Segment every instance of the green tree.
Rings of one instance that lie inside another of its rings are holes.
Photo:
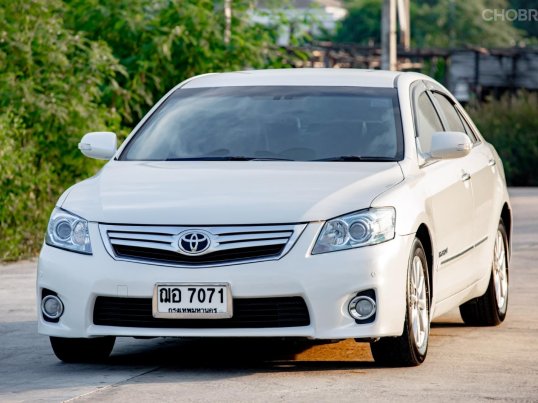
[[[62,190],[76,178],[94,173],[97,163],[80,157],[76,146],[82,133],[90,129],[118,128],[119,116],[101,104],[103,86],[110,85],[110,81],[121,69],[105,44],[90,41],[63,27],[63,4],[57,0],[42,0],[22,1],[0,0],[0,233],[0,260],[12,259],[34,253],[42,241],[48,214]]]
[[[500,19],[489,21],[483,17],[483,10],[491,8],[508,8],[508,2],[504,0],[494,0],[490,1],[482,0],[419,0],[411,2],[411,31],[412,47],[462,47],[470,45],[491,47],[512,46],[522,37],[521,32],[513,26],[510,21]],[[380,40],[382,0],[353,0],[347,2],[349,9],[349,14],[341,23],[335,37],[336,41],[351,42],[361,44],[366,44],[373,40],[378,45]]]
[[[379,45],[381,38],[381,18],[382,0],[357,0],[352,2],[348,2],[348,14],[338,27],[334,40],[338,42],[343,42],[356,43],[362,45]]]
[[[434,1],[421,1],[414,3],[411,12],[411,31],[413,46],[420,47],[457,47],[474,46],[495,47],[514,46],[521,37],[521,32],[512,26],[511,21],[503,20],[488,21],[484,18],[483,11],[490,8],[508,8],[507,0],[438,0]]]
[[[175,84],[194,75],[208,72],[270,66],[285,66],[290,55],[273,46],[278,30],[278,22],[270,29],[250,22],[248,14],[252,6],[249,1],[234,1],[234,17],[232,23],[232,38],[229,44],[224,43],[224,18],[220,1],[199,0],[0,0],[0,260],[10,260],[34,254],[40,247],[49,213],[58,197],[68,186],[80,178],[90,176],[101,166],[99,162],[84,158],[76,147],[82,134],[88,131],[106,129],[125,134],[128,126],[133,126],[152,104]]]
[[[277,30],[251,23],[248,13],[252,6],[252,1],[233,1],[232,39],[229,44],[224,44],[224,14],[221,8],[223,2],[210,0],[65,0],[69,6],[66,21],[69,27],[83,31],[89,38],[106,42],[125,69],[126,75],[118,75],[116,82],[106,89],[106,102],[118,108],[127,125],[133,125],[140,119],[150,106],[168,90],[181,81],[194,75],[204,73],[272,66],[281,66],[286,64],[284,53],[271,46],[275,40]]]
[[[538,10],[538,0],[509,0],[510,8],[518,10],[524,10],[528,13],[526,18],[520,18],[516,19],[513,23],[516,28],[523,30],[528,38],[535,44],[538,40],[538,22],[536,19],[536,10]],[[535,10],[534,11],[533,17],[529,14],[529,10]]]

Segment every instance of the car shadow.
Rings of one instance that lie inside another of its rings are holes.
[[[471,327],[462,322],[461,323],[447,322],[435,322],[431,323],[431,329],[440,328],[452,328]]]
[[[209,379],[227,379],[244,377],[259,373],[273,374],[299,372],[349,372],[363,374],[382,369],[372,360],[368,343],[357,343],[352,339],[331,343],[300,339],[242,338],[157,338],[146,340],[119,337],[111,356],[105,362],[90,364],[64,364],[54,356],[47,337],[38,335],[35,321],[0,322],[0,401],[4,392],[31,401],[38,394],[57,394],[64,388],[96,388],[136,378],[140,382],[179,382],[180,378],[203,383]],[[462,327],[462,323],[445,322],[432,324],[433,334],[435,338],[435,328]]]
[[[239,339],[235,338],[203,339],[181,339],[168,338],[164,339],[155,339],[145,347],[142,339],[138,341],[135,348],[131,343],[123,348],[120,342],[107,363],[121,366],[132,365],[157,366],[162,369],[173,370],[203,369],[215,371],[226,370],[236,370],[254,372],[277,371],[281,372],[342,370],[375,367],[374,363],[369,354],[364,353],[368,345],[361,345],[351,340],[335,343],[327,343],[298,339]]]

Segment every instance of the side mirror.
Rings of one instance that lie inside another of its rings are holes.
[[[435,159],[451,159],[463,157],[470,153],[473,146],[469,138],[465,133],[459,132],[436,132],[432,134],[430,156]]]
[[[114,156],[117,148],[117,141],[116,134],[112,132],[90,132],[83,136],[82,140],[78,145],[78,147],[85,156],[96,159],[108,160]]]

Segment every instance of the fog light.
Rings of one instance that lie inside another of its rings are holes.
[[[42,313],[49,319],[58,319],[63,313],[64,307],[62,302],[57,296],[53,295],[49,295],[44,297],[41,304]]]
[[[358,320],[365,320],[371,317],[375,314],[376,310],[376,305],[375,301],[371,298],[367,296],[362,295],[354,298],[350,301],[349,306],[349,312],[352,317]]]

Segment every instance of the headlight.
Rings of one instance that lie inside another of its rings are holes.
[[[87,254],[91,254],[92,252],[88,228],[88,222],[82,218],[68,212],[59,208],[55,208],[52,213],[48,226],[46,236],[46,244],[55,247]]]
[[[374,208],[353,213],[330,220],[325,223],[312,251],[312,254],[317,254],[359,247],[376,244],[393,239],[395,235],[395,209],[391,207],[384,208]]]

